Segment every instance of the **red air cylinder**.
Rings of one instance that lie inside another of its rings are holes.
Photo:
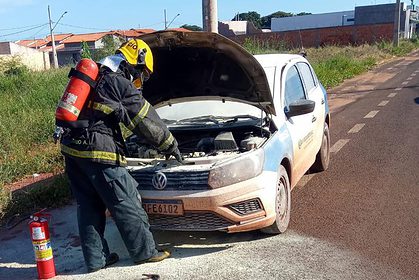
[[[37,266],[38,275],[39,279],[48,279],[56,276],[55,266],[53,258],[53,254],[50,239],[48,221],[46,217],[49,214],[42,214],[41,211],[31,216],[31,220],[29,223],[29,227],[36,260]]]
[[[76,68],[71,71],[69,76],[71,77],[69,82],[56,110],[56,120],[63,121],[72,122],[77,120],[81,110],[83,107],[86,101],[91,89],[91,85],[88,80],[89,78],[93,81],[95,81],[98,75],[98,66],[94,61],[90,59],[84,58],[78,62]]]

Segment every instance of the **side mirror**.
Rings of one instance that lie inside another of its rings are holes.
[[[303,99],[292,102],[285,110],[285,113],[288,118],[295,116],[307,114],[313,112],[315,107],[315,102],[311,100]]]

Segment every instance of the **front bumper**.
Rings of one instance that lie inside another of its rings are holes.
[[[184,215],[180,216],[149,215],[150,224],[153,229],[190,231],[211,231],[218,230],[230,232],[237,232],[254,230],[269,226],[275,221],[275,196],[277,177],[276,172],[264,171],[258,176],[248,180],[228,186],[216,189],[196,191],[197,190],[179,191],[173,191],[141,190],[141,185],[139,188],[143,200],[177,200],[182,201],[184,211]]]

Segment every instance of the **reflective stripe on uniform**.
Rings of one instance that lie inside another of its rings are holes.
[[[147,114],[150,107],[150,105],[146,100],[143,106],[137,115],[135,116],[127,127],[130,131],[134,130],[137,125],[144,119]]]
[[[124,156],[112,152],[98,151],[81,151],[74,149],[71,148],[62,144],[61,146],[61,150],[62,152],[72,156],[80,158],[93,159],[97,159],[113,161],[118,161],[122,163],[126,163],[126,160]]]
[[[97,102],[93,103],[93,109],[96,110],[100,111],[107,115],[108,115],[114,111],[112,108],[106,105],[101,103],[95,103]]]
[[[170,134],[168,138],[163,142],[163,144],[158,147],[158,150],[163,151],[165,151],[171,144],[172,146],[172,144],[174,140],[174,138],[172,134]]]

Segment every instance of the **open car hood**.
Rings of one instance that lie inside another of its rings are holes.
[[[152,105],[159,106],[193,100],[226,100],[239,101],[257,106],[269,114],[275,114],[275,110],[269,84],[263,68],[253,55],[234,42],[218,34],[203,32],[190,32],[162,31],[141,36],[140,38],[148,44],[152,50],[154,58],[154,72],[149,80],[144,84],[143,95]]]

